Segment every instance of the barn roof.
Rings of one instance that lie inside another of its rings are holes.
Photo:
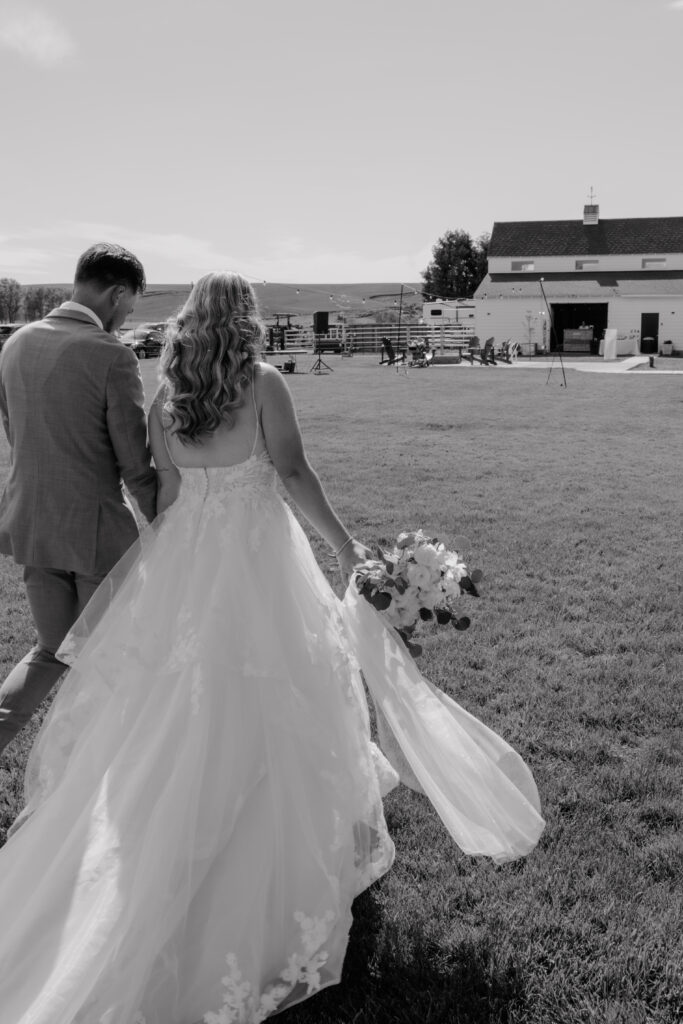
[[[584,224],[582,220],[494,222],[488,253],[489,258],[504,257],[576,256],[607,255],[683,253],[683,217],[648,218],[600,219],[597,224]]]

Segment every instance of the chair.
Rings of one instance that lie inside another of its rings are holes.
[[[486,340],[481,355],[481,360],[484,365],[496,365],[495,352],[494,347],[495,341],[495,337],[491,337]]]
[[[406,361],[406,355],[405,351],[397,353],[394,350],[392,342],[384,336],[381,340],[384,351],[379,365],[393,365],[397,363],[401,363]],[[385,360],[384,356],[385,354],[387,358]]]
[[[469,360],[472,365],[474,365],[475,358],[480,363],[482,363],[482,351],[479,338],[474,334],[470,339],[467,351],[463,351],[463,357]]]
[[[518,342],[513,342],[508,338],[502,345],[496,356],[503,361],[510,364],[517,358],[521,351],[521,348]]]

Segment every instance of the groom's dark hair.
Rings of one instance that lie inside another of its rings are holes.
[[[101,285],[103,289],[114,285],[127,284],[137,293],[143,293],[146,285],[144,268],[135,255],[121,246],[109,243],[97,243],[83,253],[78,262],[75,274],[75,283],[95,283]]]

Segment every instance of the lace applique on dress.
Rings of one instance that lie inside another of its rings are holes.
[[[173,644],[168,654],[167,664],[170,670],[180,670],[187,665],[191,664],[197,660],[200,652],[197,631],[193,624],[190,608],[186,607],[180,611],[178,618],[178,626]]]
[[[294,918],[301,928],[302,953],[293,953],[288,957],[287,966],[280,974],[279,980],[267,986],[256,1003],[250,982],[245,981],[234,954],[230,953],[225,957],[229,972],[221,979],[224,988],[223,1005],[217,1012],[209,1012],[204,1015],[204,1024],[260,1024],[271,1014],[277,1011],[283,1001],[291,992],[297,984],[306,984],[308,996],[319,990],[321,982],[320,970],[328,960],[327,952],[319,948],[329,935],[335,915],[330,909],[322,918],[308,917],[301,911],[295,913]]]

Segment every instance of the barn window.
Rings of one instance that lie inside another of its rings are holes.
[[[577,259],[575,262],[575,268],[577,271],[597,269],[599,265],[599,259]]]
[[[443,311],[441,310],[443,309],[434,309],[430,310],[430,316],[433,317],[442,316]]]
[[[511,260],[511,271],[520,271],[525,272],[533,271],[535,267],[533,260]]]
[[[642,259],[642,264],[641,262],[642,269],[663,269],[666,265],[666,257],[647,257]]]

